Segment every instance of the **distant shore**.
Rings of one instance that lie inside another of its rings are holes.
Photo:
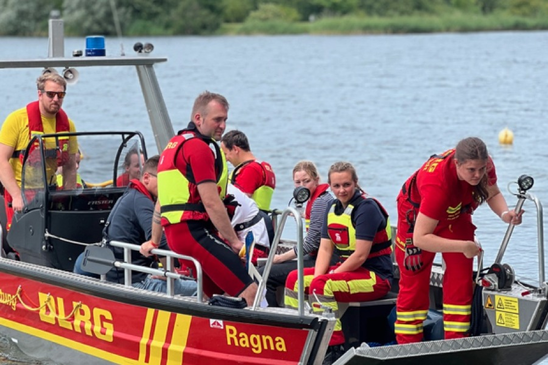
[[[429,33],[461,32],[498,31],[519,31],[548,30],[548,18],[541,17],[535,18],[505,15],[487,15],[454,14],[439,16],[425,16],[371,17],[354,17],[350,16],[344,17],[324,18],[309,22],[261,21],[247,21],[243,23],[224,23],[216,34],[220,35],[273,35],[296,34],[339,35],[372,34],[396,34]]]
[[[347,16],[321,17],[307,21],[261,20],[249,20],[239,23],[221,23],[217,30],[203,35],[229,36],[246,35],[299,35],[303,34],[316,35],[348,35],[371,34],[402,34],[445,33],[452,32],[457,33],[495,31],[533,31],[548,30],[548,17],[538,16],[534,17],[518,16],[505,13],[496,13],[487,15],[456,12],[440,15],[417,15],[384,17],[370,16]],[[180,36],[185,34],[174,33],[172,29],[166,28],[160,24],[148,24],[137,27],[132,27],[123,33],[123,36],[133,37],[138,36]],[[16,35],[21,36],[41,37],[48,35],[46,30],[36,30],[35,32]],[[74,37],[83,36],[79,33],[76,33],[69,27],[65,31],[65,35]],[[5,36],[0,29],[0,37]],[[108,31],[101,34],[109,35]]]

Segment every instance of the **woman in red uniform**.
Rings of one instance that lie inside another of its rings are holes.
[[[315,268],[304,268],[304,286],[314,312],[322,312],[321,304],[331,308],[337,319],[324,364],[333,362],[340,356],[345,339],[339,317],[339,302],[370,301],[384,297],[390,289],[393,275],[391,256],[391,229],[387,212],[377,200],[367,197],[358,185],[358,178],[354,168],[349,162],[337,162],[329,169],[328,180],[330,187],[336,198],[325,212],[320,245]],[[298,291],[297,270],[289,274],[286,282],[285,297],[286,307],[298,307]],[[335,253],[339,257],[338,262],[333,266],[330,261]]]
[[[480,138],[470,137],[460,141],[455,148],[447,151],[441,155],[434,155],[416,172],[405,182],[397,199],[398,221],[396,244],[396,257],[400,270],[400,290],[397,302],[397,318],[395,326],[396,337],[399,344],[421,341],[423,336],[423,322],[426,318],[429,305],[429,288],[431,268],[436,252],[441,252],[446,265],[443,282],[443,306],[445,339],[465,337],[470,325],[470,319],[473,290],[473,257],[479,254],[481,248],[475,243],[474,234],[476,228],[472,222],[472,213],[481,203],[486,202],[493,211],[506,223],[521,224],[521,214],[509,209],[506,202],[497,185],[497,178],[494,165],[488,154],[486,146]]]

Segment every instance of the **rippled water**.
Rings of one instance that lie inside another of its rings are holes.
[[[255,156],[270,162],[277,173],[278,186],[274,195],[274,207],[286,207],[292,191],[291,169],[299,159],[310,159],[316,162],[324,178],[330,165],[337,160],[348,160],[356,166],[362,187],[385,205],[396,222],[395,198],[403,182],[429,156],[454,146],[462,138],[473,135],[484,139],[496,164],[500,187],[510,204],[515,204],[515,198],[506,191],[507,184],[526,172],[536,179],[532,192],[542,201],[548,201],[548,150],[545,145],[548,85],[547,48],[548,32],[500,32],[502,33],[367,36],[191,37],[145,38],[123,40],[127,54],[135,41],[149,41],[155,44],[154,56],[168,56],[169,61],[155,67],[175,130],[183,128],[189,119],[191,105],[196,95],[206,89],[224,94],[231,104],[228,129],[241,129],[248,135]],[[115,68],[103,70],[81,68],[79,84],[69,88],[64,106],[79,130],[125,129],[142,131],[148,141],[149,155],[156,152],[134,70]],[[527,202],[525,223],[516,229],[504,259],[514,267],[519,276],[538,280],[535,206]],[[2,71],[1,118],[37,97],[33,81],[41,70]],[[487,207],[480,207],[475,216],[478,237],[486,249],[486,265],[494,260],[506,227]],[[47,55],[47,42],[42,39],[1,38],[0,58],[43,57]],[[498,133],[507,126],[516,134],[514,144],[510,147],[498,145]],[[88,176],[101,167],[99,160],[90,158],[82,164],[82,175]],[[84,47],[84,38],[66,40],[66,54]],[[119,40],[107,39],[108,55],[119,54]]]

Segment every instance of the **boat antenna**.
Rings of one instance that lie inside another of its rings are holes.
[[[116,7],[115,0],[109,0],[110,4],[113,15],[113,17],[115,25],[117,35],[120,40],[120,54],[121,56],[125,56],[125,54],[122,39],[122,35],[121,28]]]

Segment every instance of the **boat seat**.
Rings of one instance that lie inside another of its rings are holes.
[[[388,319],[389,315],[396,305],[397,294],[393,292],[389,292],[385,297],[371,301],[343,303],[339,303],[339,313],[340,313],[347,346],[355,346],[365,342],[373,342],[386,343],[394,340],[394,333],[390,326]]]
[[[357,302],[353,302],[347,303],[349,307],[367,307],[383,305],[395,305],[396,303],[397,298],[397,294],[393,292],[389,292],[386,296],[380,299],[375,300],[371,301]]]

